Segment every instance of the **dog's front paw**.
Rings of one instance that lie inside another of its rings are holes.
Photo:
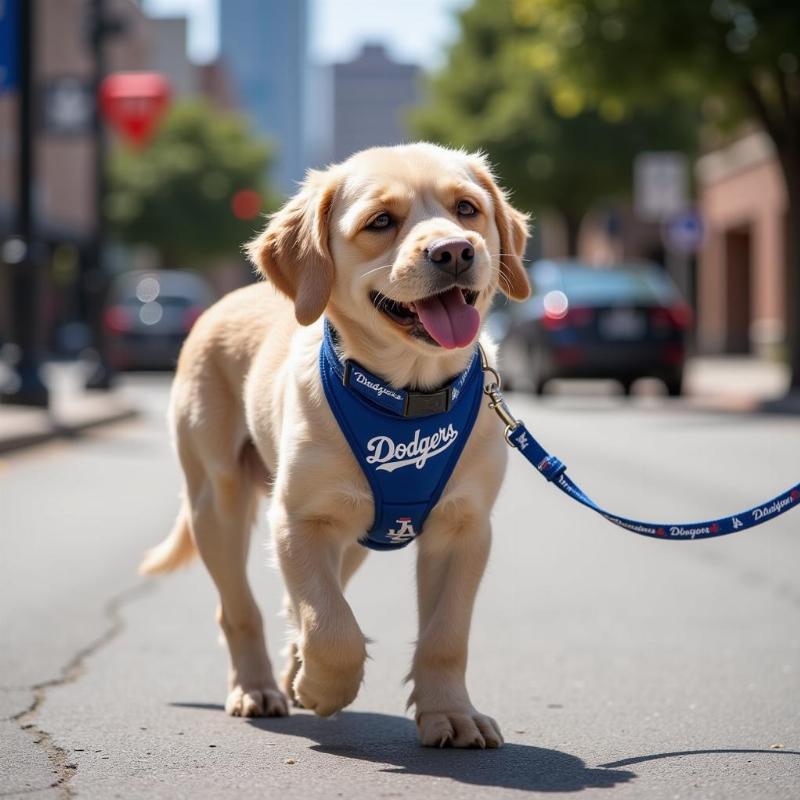
[[[232,716],[251,717],[272,717],[287,716],[289,712],[287,700],[284,694],[274,687],[246,688],[236,685],[228,694],[225,707],[227,713]]]
[[[436,711],[422,712],[417,715],[417,723],[419,738],[422,745],[431,747],[486,748],[499,748],[504,741],[498,725],[495,720],[472,709],[463,711],[441,712]]]
[[[329,671],[303,661],[296,675],[292,686],[294,699],[303,707],[323,717],[330,716],[351,703],[355,698],[363,678],[363,667],[350,671],[345,670]]]

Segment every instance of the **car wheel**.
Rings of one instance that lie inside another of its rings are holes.
[[[543,396],[545,385],[549,379],[545,369],[545,357],[539,348],[531,348],[529,360],[530,366],[529,376],[533,391],[538,396]]]
[[[683,377],[682,372],[676,375],[668,376],[663,379],[666,386],[668,397],[680,397],[683,393]]]

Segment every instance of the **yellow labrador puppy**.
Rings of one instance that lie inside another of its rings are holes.
[[[505,445],[493,413],[466,388],[481,378],[475,354],[481,321],[498,289],[518,301],[531,291],[521,261],[527,235],[526,217],[510,206],[483,157],[422,143],[366,150],[327,170],[310,172],[297,195],[272,217],[265,231],[247,246],[250,257],[267,280],[228,294],[198,320],[181,353],[171,396],[171,425],[185,480],[184,501],[169,538],[148,553],[140,569],[145,573],[169,572],[198,550],[220,594],[218,618],[230,651],[228,714],[246,716],[288,714],[287,698],[326,717],[352,703],[362,682],[366,652],[364,636],[342,590],[367,553],[367,531],[376,531],[377,479],[393,475],[414,478],[421,465],[450,462],[421,517],[419,508],[377,532],[380,550],[405,544],[417,535],[419,635],[409,677],[420,740],[426,746],[499,747],[503,740],[496,722],[473,707],[464,681],[473,602],[490,550],[490,515],[505,469]],[[287,609],[298,634],[279,689],[267,654],[261,616],[246,578],[246,557],[258,501],[265,492],[272,498],[268,517],[288,594]],[[362,402],[363,418],[384,418],[402,427],[404,409],[411,418],[405,442],[373,435],[361,459],[335,412],[340,402]],[[475,418],[459,432],[446,418],[469,405]],[[413,426],[431,420],[440,427],[423,436]]]

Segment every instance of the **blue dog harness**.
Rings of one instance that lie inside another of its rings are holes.
[[[366,547],[376,550],[395,550],[405,546],[422,533],[425,521],[440,497],[457,463],[479,412],[483,384],[480,358],[476,352],[465,370],[446,386],[434,392],[418,392],[395,388],[350,359],[342,360],[335,348],[333,328],[326,318],[320,356],[320,371],[325,395],[333,414],[372,490],[374,505],[374,517],[371,527],[359,541]]]

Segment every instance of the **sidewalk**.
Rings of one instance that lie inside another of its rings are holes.
[[[800,397],[786,396],[789,386],[790,374],[788,366],[767,360],[744,356],[722,356],[718,357],[695,357],[687,361],[685,376],[686,395],[691,405],[705,407],[709,406],[729,411],[772,411],[788,413],[800,413]]]
[[[95,391],[90,392],[82,389],[90,367],[84,363],[50,363],[45,366],[43,377],[51,392],[50,406],[47,410],[20,406],[0,405],[0,453],[40,443],[59,437],[74,436],[85,430],[99,425],[123,420],[136,415],[135,407],[120,389],[107,392]]]

